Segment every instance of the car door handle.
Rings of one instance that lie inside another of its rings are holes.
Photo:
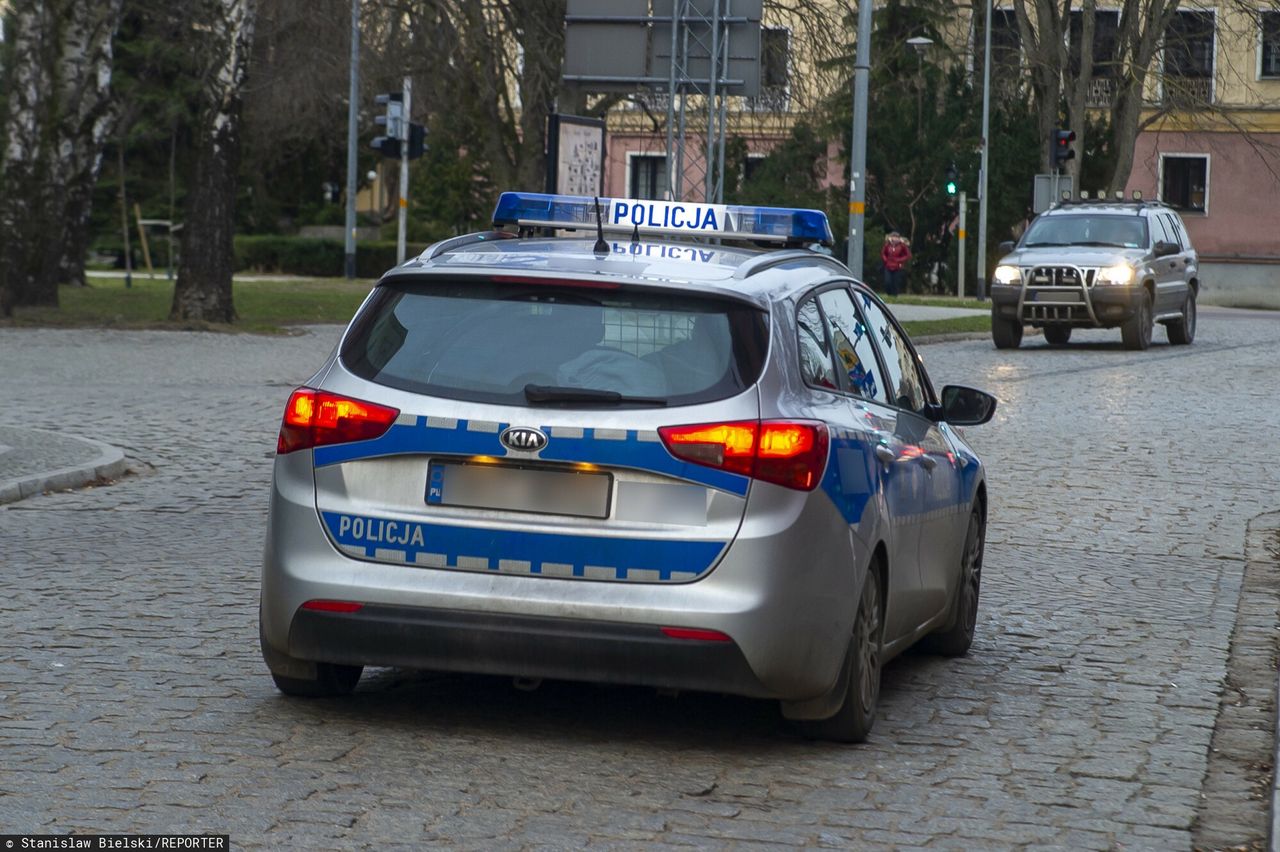
[[[927,471],[931,471],[937,466],[937,460],[926,454],[918,457],[920,463]]]
[[[877,444],[874,451],[877,458],[883,463],[887,465],[891,464],[896,460],[896,456],[892,449],[882,444]]]

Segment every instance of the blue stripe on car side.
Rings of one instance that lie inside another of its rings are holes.
[[[551,437],[547,446],[537,458],[544,461],[575,462],[630,468],[664,474],[742,496],[747,493],[750,480],[744,476],[684,462],[671,455],[660,441],[641,441],[636,430],[628,430],[624,441],[596,438],[594,429],[585,429],[582,438]],[[425,417],[419,417],[414,425],[395,424],[378,439],[314,448],[314,464],[318,467],[371,458],[408,454],[505,456],[507,451],[498,438],[508,424],[499,424],[496,432],[470,431],[465,420],[458,420],[454,428],[428,426]],[[544,426],[542,431],[552,433],[552,428]]]
[[[711,569],[727,542],[603,537],[540,533],[404,521],[326,511],[321,513],[332,539],[342,546],[359,548],[371,559],[379,549],[405,552],[406,563],[413,563],[419,554],[444,554],[448,568],[459,568],[459,557],[487,558],[487,569],[497,573],[500,561],[530,562],[530,574],[539,574],[543,564],[572,565],[573,577],[584,577],[586,566],[607,566],[615,570],[617,580],[626,580],[630,571],[656,571],[661,581],[695,579]]]

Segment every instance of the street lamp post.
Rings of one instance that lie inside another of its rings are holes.
[[[863,272],[863,229],[865,218],[865,187],[864,174],[866,165],[867,111],[869,92],[870,46],[873,5],[872,0],[858,0],[857,38],[854,71],[853,115],[850,154],[850,186],[847,264],[856,279],[861,279]]]
[[[933,44],[933,40],[927,37],[919,36],[907,39],[906,43],[914,49],[918,56],[917,99],[917,135],[919,135],[922,124],[923,78],[923,58],[929,47]]]

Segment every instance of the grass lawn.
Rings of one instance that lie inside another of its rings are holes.
[[[62,287],[59,291],[60,307],[19,307],[8,324],[15,326],[180,329],[197,328],[232,332],[281,333],[291,324],[347,323],[374,283],[368,279],[348,282],[345,278],[233,281],[233,299],[239,319],[231,325],[177,323],[167,320],[172,300],[173,286],[163,275],[153,277],[135,276],[132,287],[126,289],[123,278],[97,276],[89,273],[89,287]]]
[[[231,325],[176,323],[167,320],[173,293],[172,284],[162,275],[150,278],[142,274],[134,277],[133,286],[127,289],[122,278],[89,274],[90,287],[61,287],[59,308],[18,308],[12,320],[0,321],[0,325],[35,327],[95,327],[145,329],[198,329],[230,332],[285,333],[289,326],[303,324],[346,324],[375,282],[368,280],[347,281],[343,278],[298,278],[283,280],[236,280],[233,284],[233,297],[239,319]],[[990,332],[989,316],[905,322],[906,331],[913,337],[966,332]],[[990,303],[935,296],[901,296],[887,301],[891,303],[987,308]]]
[[[891,297],[880,294],[882,299],[891,305],[896,304],[901,304],[976,309],[985,311],[990,309],[990,301],[982,301],[972,298],[962,298],[940,295],[902,295]]]
[[[903,321],[902,325],[910,337],[918,339],[934,335],[965,333],[976,333],[989,334],[991,327],[989,315],[985,315],[920,321]],[[968,307],[968,305],[953,305],[959,307]]]

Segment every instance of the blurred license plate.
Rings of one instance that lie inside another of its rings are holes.
[[[608,518],[612,476],[606,473],[560,471],[501,464],[470,464],[432,461],[429,466],[426,503],[435,505],[601,518]]]
[[[1073,289],[1065,289],[1061,290],[1046,290],[1032,291],[1032,300],[1042,302],[1073,303],[1078,303],[1080,300],[1080,291]]]

